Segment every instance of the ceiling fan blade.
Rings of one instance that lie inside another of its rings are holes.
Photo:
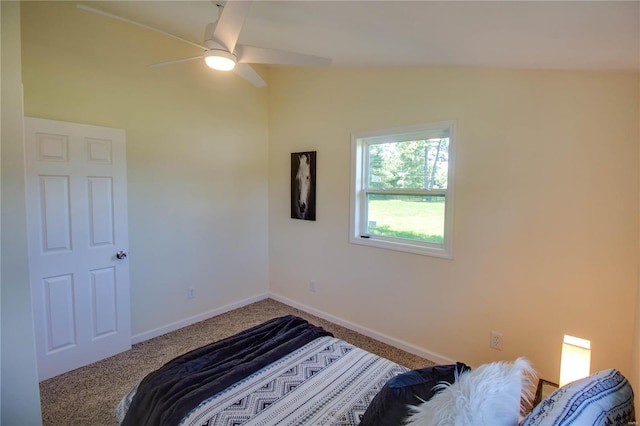
[[[201,55],[198,55],[200,56],[196,56],[178,59],[174,60],[166,61],[163,62],[150,65],[150,67],[162,67],[168,65],[185,62],[197,59],[201,59],[205,56]]]
[[[254,69],[249,65],[245,63],[238,63],[233,70],[236,74],[245,79],[255,86],[258,87],[265,87],[266,83]]]
[[[235,48],[237,40],[251,5],[251,1],[246,1],[228,0],[225,5],[213,33],[213,38],[229,52],[233,52]]]
[[[236,54],[238,58],[238,63],[251,63],[277,65],[305,66],[314,67],[322,67],[331,65],[331,59],[315,56],[295,53],[266,48],[255,47],[251,46],[239,45],[236,50]]]
[[[77,7],[80,9],[91,12],[124,22],[149,30],[154,31],[183,42],[199,48],[204,50],[208,49],[206,47],[200,44],[189,41],[180,37],[159,29],[134,21],[128,19],[105,11],[84,5],[78,3]]]

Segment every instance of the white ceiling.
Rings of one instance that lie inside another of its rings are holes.
[[[334,67],[446,66],[608,70],[640,70],[640,1],[477,1],[257,1],[253,3],[239,38],[240,43],[332,58]],[[202,43],[205,25],[217,19],[217,9],[213,1],[105,1],[86,4],[161,29],[198,43]],[[185,44],[185,57],[193,53],[193,48]]]

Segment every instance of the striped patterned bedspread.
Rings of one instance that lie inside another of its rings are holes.
[[[373,398],[390,378],[408,369],[334,337],[320,337],[204,401],[184,418],[180,425],[199,426],[253,425],[258,426],[287,425],[358,425],[362,415]],[[117,411],[119,419],[123,418],[131,393],[121,402]]]

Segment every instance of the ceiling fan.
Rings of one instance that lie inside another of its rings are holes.
[[[331,59],[271,49],[237,44],[237,40],[252,2],[246,1],[228,0],[225,5],[216,4],[221,11],[217,21],[207,25],[205,29],[204,44],[198,44],[167,32],[111,13],[81,4],[76,5],[80,9],[102,15],[160,33],[196,47],[203,49],[203,54],[195,56],[172,60],[152,65],[153,67],[157,67],[199,59],[203,58],[208,66],[216,70],[227,71],[231,70],[257,87],[263,87],[267,84],[249,64],[259,64],[321,67],[331,65]]]

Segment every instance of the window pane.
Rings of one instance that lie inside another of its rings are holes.
[[[445,203],[445,195],[403,195],[367,194],[367,234],[444,244]]]
[[[447,189],[449,138],[372,144],[368,145],[368,157],[369,161],[368,174],[368,182],[369,188],[380,189]]]

